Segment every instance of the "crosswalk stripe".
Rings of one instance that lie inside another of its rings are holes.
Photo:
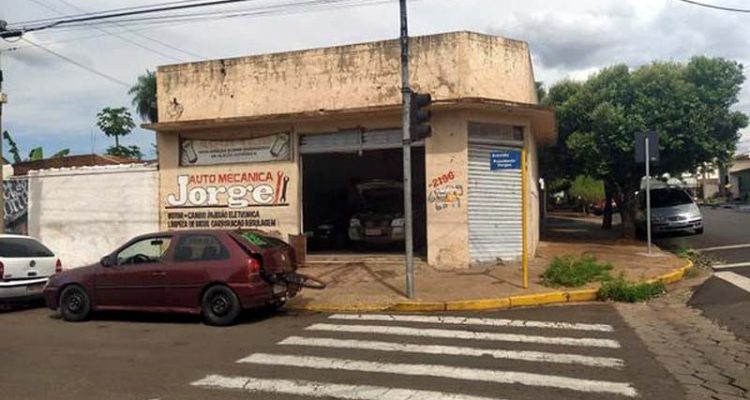
[[[544,362],[564,364],[575,364],[595,367],[620,368],[624,366],[623,360],[616,358],[587,356],[575,354],[565,354],[545,352],[484,349],[468,347],[433,345],[423,345],[375,341],[344,339],[303,337],[291,336],[278,343],[280,345],[304,346],[317,347],[351,349],[379,351],[461,356],[482,357],[488,356],[499,359],[508,359],[535,362]]]
[[[592,380],[522,372],[493,370],[447,366],[443,365],[387,363],[344,359],[308,356],[280,355],[261,353],[256,353],[237,361],[241,363],[249,363],[261,365],[268,365],[364,372],[385,373],[414,376],[426,376],[473,381],[479,381],[508,384],[518,384],[532,386],[560,388],[583,392],[598,393],[611,393],[631,397],[638,396],[636,389],[629,383]]]
[[[227,377],[219,375],[209,375],[202,379],[194,382],[193,386],[208,388],[241,390],[252,392],[261,392],[285,394],[323,398],[331,398],[353,400],[498,400],[493,398],[436,392],[432,391],[404,389],[365,385],[351,385],[299,380],[267,379],[244,377]]]
[[[503,327],[516,327],[537,328],[560,329],[589,331],[610,332],[615,331],[611,325],[603,324],[570,323],[562,322],[535,321],[503,319],[442,316],[402,315],[368,314],[336,314],[329,317],[331,319],[366,321],[384,321],[428,323],[458,325],[473,325]]]
[[[741,275],[733,272],[726,271],[722,272],[718,272],[714,273],[714,276],[726,281],[749,293],[750,293],[750,278]]]
[[[486,332],[478,332],[462,330],[428,329],[397,326],[359,325],[346,325],[318,323],[305,328],[305,330],[379,334],[406,336],[461,339],[498,341],[577,346],[612,348],[620,348],[620,344],[616,341],[611,339],[586,338],[554,337]]]
[[[741,263],[723,264],[713,265],[712,267],[714,270],[727,269],[733,268],[746,267],[750,266],[750,262],[739,262]]]

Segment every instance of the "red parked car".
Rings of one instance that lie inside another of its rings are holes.
[[[58,309],[66,321],[81,321],[87,319],[93,311],[120,310],[187,313],[202,314],[206,322],[213,325],[228,325],[233,323],[244,309],[267,306],[279,307],[298,293],[302,286],[321,287],[319,283],[296,273],[297,267],[293,248],[285,242],[255,231],[196,230],[156,233],[136,237],[94,265],[69,270],[53,275],[44,290],[45,299],[49,308]]]

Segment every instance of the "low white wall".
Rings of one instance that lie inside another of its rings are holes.
[[[65,269],[79,267],[95,262],[134,236],[159,230],[158,198],[158,173],[155,166],[133,165],[93,167],[33,171],[29,172],[29,235],[38,238],[55,252],[61,259]]]

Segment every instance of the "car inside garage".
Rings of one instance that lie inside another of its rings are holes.
[[[308,239],[308,252],[313,253],[402,253],[404,248],[403,187],[403,161],[400,136],[400,130],[372,132],[340,132],[329,134],[302,136],[300,146],[302,178],[303,229]],[[424,254],[426,240],[425,163],[423,146],[418,144],[412,148],[413,186],[414,238],[415,253]]]

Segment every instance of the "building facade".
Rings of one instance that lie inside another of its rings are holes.
[[[321,251],[362,250],[353,243],[367,243],[367,253],[399,234],[400,199],[392,190],[402,181],[400,59],[399,41],[394,40],[335,47],[165,66],[156,71],[160,122],[147,126],[158,133],[160,224],[164,230],[200,227],[259,229],[277,233],[281,236],[305,234],[313,242],[324,231],[335,236]],[[526,215],[526,250],[533,255],[539,239],[539,205],[537,147],[556,143],[554,112],[539,106],[528,46],[524,42],[466,32],[411,38],[411,80],[413,91],[432,94],[432,136],[414,144],[412,152],[416,250],[432,265],[441,268],[464,268],[473,264],[518,261],[523,249],[522,216]],[[365,196],[363,190],[378,189]]]

